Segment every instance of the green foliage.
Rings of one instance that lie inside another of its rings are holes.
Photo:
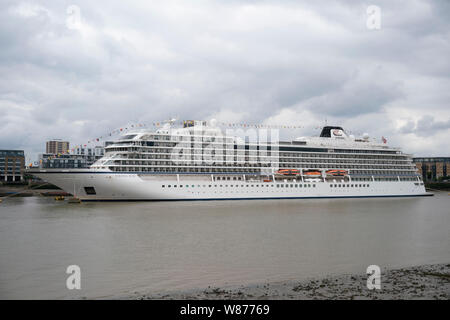
[[[428,183],[425,183],[425,187],[431,189],[439,190],[450,191],[450,183],[438,182],[432,182]]]

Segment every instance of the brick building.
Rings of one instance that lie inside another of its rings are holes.
[[[424,158],[412,158],[422,176],[424,181],[435,181],[442,177],[450,176],[450,157],[428,157]]]
[[[63,154],[68,153],[69,147],[69,142],[60,140],[59,139],[55,139],[46,142],[46,153],[49,154]]]
[[[22,181],[25,168],[25,158],[23,150],[0,150],[0,181],[9,182]]]

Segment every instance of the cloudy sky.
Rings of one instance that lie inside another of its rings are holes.
[[[354,132],[368,132],[373,138],[387,137],[389,144],[402,147],[405,151],[420,156],[449,156],[450,118],[450,1],[401,0],[397,1],[330,1],[317,4],[313,1],[247,1],[243,0],[211,1],[76,1],[15,1],[2,0],[0,4],[0,148],[24,149],[32,160],[45,149],[45,140],[53,138],[68,139],[73,146],[131,123],[149,123],[174,117],[181,119],[215,119],[225,122],[259,123],[283,125],[303,125],[304,129],[286,130],[281,135],[287,137],[319,134],[315,127],[324,123],[341,125]],[[376,14],[366,11],[371,4],[380,7],[380,28],[376,29]]]

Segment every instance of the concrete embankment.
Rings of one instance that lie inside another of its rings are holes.
[[[19,197],[42,196],[70,196],[70,194],[62,190],[53,188],[46,189],[44,185],[43,187],[39,186],[17,185],[2,185],[0,188],[0,197]]]

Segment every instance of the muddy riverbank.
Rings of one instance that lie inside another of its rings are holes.
[[[367,285],[367,274],[355,274],[335,275],[317,279],[311,279],[304,281],[290,281],[270,283],[262,283],[249,286],[213,287],[186,291],[157,293],[137,294],[124,299],[255,299],[299,299],[303,300],[320,299],[344,300],[365,299],[419,299],[446,300],[450,299],[450,264],[436,264],[381,271],[381,290],[368,290]]]

